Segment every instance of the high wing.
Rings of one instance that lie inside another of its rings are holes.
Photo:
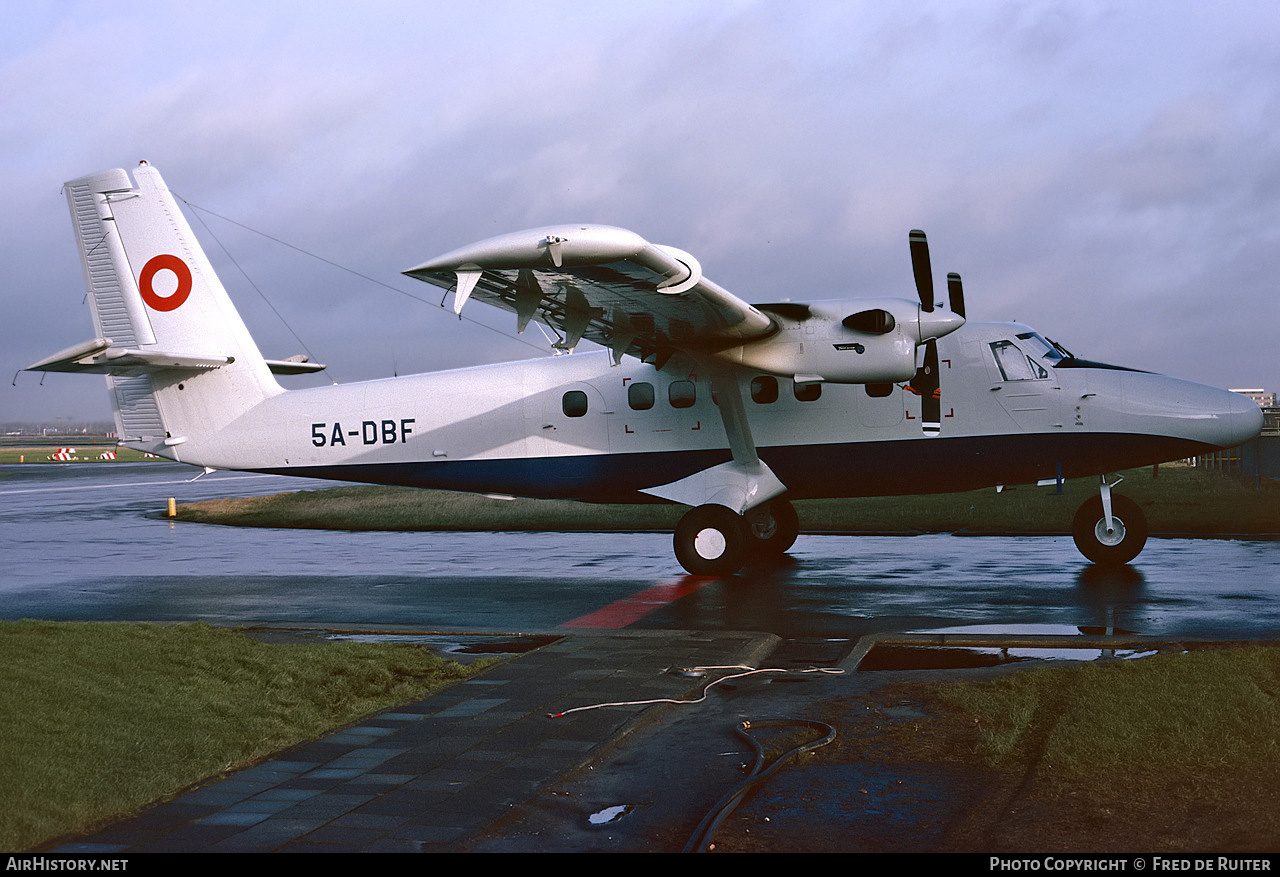
[[[631,231],[600,225],[562,225],[512,233],[460,248],[403,272],[407,275],[453,291],[455,314],[472,297],[517,314],[517,328],[521,333],[535,316],[561,334],[556,347],[571,351],[583,337],[610,349],[616,362],[628,353],[661,366],[673,352],[710,353],[767,337],[779,329],[773,318],[703,277],[698,260],[676,248],[652,244]]]
[[[405,274],[453,291],[455,314],[473,297],[515,313],[519,332],[536,316],[562,334],[555,346],[571,351],[584,337],[611,349],[615,362],[630,353],[661,368],[677,352],[687,355],[710,380],[724,429],[731,460],[643,490],[653,496],[694,506],[717,506],[741,516],[782,495],[787,489],[758,454],[739,378],[745,368],[785,376],[799,383],[814,381],[861,383],[907,381],[917,374],[917,347],[957,329],[965,320],[958,313],[935,310],[930,289],[919,288],[919,302],[900,299],[859,299],[819,303],[752,306],[704,278],[698,261],[679,249],[651,244],[632,232],[608,226],[565,225],[513,233],[464,247],[410,269]],[[697,513],[695,533],[703,532],[702,515],[720,516],[714,509]]]

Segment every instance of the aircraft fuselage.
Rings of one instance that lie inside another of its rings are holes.
[[[629,358],[616,366],[600,351],[282,393],[266,400],[215,434],[170,447],[151,445],[144,449],[196,464],[321,478],[592,501],[651,501],[641,490],[680,479],[731,458],[709,378],[688,362],[671,361],[662,370]],[[1255,403],[1234,393],[1164,376],[1062,358],[1025,325],[972,322],[939,341],[941,424],[939,435],[922,431],[922,399],[907,385],[804,383],[743,370],[740,379],[759,455],[796,498],[948,492],[1051,478],[1095,475],[1232,446],[1257,434],[1261,415]]]

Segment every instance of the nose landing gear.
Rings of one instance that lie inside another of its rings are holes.
[[[1142,551],[1148,536],[1147,521],[1139,506],[1127,497],[1112,495],[1111,490],[1122,478],[1108,484],[1104,477],[1100,487],[1100,495],[1085,502],[1074,516],[1072,527],[1073,540],[1083,556],[1094,563],[1104,566],[1115,566],[1129,563]]]

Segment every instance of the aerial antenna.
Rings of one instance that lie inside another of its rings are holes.
[[[427,305],[434,305],[430,301],[405,290],[341,264],[272,235],[191,202],[176,193],[172,194],[197,213],[205,213],[267,239],[273,242],[378,286]],[[465,315],[459,314],[459,319],[501,335],[505,338],[524,344],[544,353],[543,348],[523,338]],[[445,310],[443,298],[437,310]],[[208,231],[208,227],[202,220],[201,225]]]

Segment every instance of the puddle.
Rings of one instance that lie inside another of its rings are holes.
[[[1101,659],[1132,659],[1158,654],[1156,649],[1113,649],[1055,647],[1022,647],[918,646],[887,644],[874,647],[859,665],[858,670],[960,669],[988,667],[1018,662],[1056,660],[1091,661]],[[1068,637],[1086,635],[1131,634],[1131,631],[1078,626],[1033,624],[1029,625],[977,625],[907,631],[912,634],[950,634],[1007,635],[1012,641],[1019,637],[1048,635]]]
[[[900,720],[905,719],[920,719],[927,718],[928,714],[917,704],[906,702],[902,702],[894,705],[887,705],[880,707],[879,711],[886,716],[892,719]]]
[[[599,826],[611,824],[617,821],[629,813],[634,809],[635,805],[631,804],[625,805],[617,805],[606,808],[591,814],[588,818],[588,823],[593,826]]]
[[[944,669],[963,669],[995,666],[1005,663],[998,654],[990,654],[982,650],[930,647],[894,646],[875,646],[863,659],[857,668],[861,671]],[[1022,657],[1015,660],[1027,660]]]
[[[347,633],[321,628],[262,628],[245,629],[244,634],[263,642],[281,644],[331,643],[344,642],[369,643],[401,643],[422,646],[440,655],[447,656],[466,664],[468,659],[485,656],[522,654],[552,643],[560,638],[556,636],[495,636],[428,633]]]
[[[447,655],[465,663],[465,658],[497,655],[522,654],[556,641],[559,637],[551,636],[508,637],[480,636],[465,636],[442,634],[349,634],[327,633],[324,638],[330,641],[339,641],[377,643],[409,643],[427,647],[439,654]]]
[[[478,639],[463,643],[447,649],[450,653],[459,654],[522,654],[552,643],[558,640],[558,636],[529,636],[516,639],[498,639],[492,638]]]

